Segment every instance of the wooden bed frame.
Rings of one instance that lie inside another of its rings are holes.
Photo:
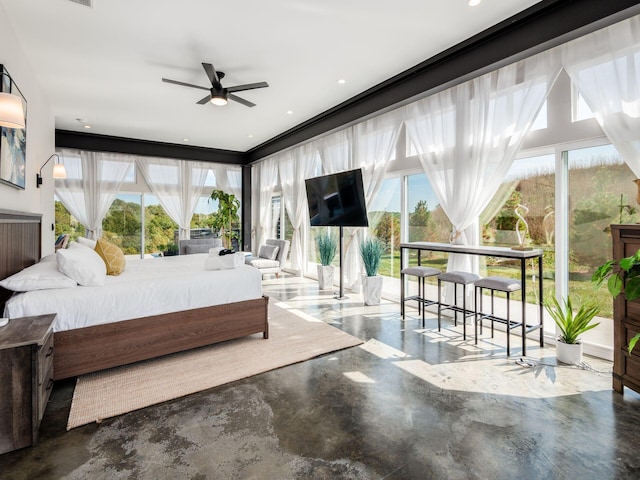
[[[141,318],[54,333],[54,380],[62,379],[212,344],[259,333],[268,339],[268,296],[257,299]],[[0,251],[0,280],[37,262],[41,255],[41,215],[28,213],[0,211],[0,240],[4,246]],[[8,292],[0,287],[0,308],[4,308]]]

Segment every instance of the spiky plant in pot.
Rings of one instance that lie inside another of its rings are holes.
[[[360,246],[361,257],[368,277],[376,276],[380,265],[381,258],[385,249],[383,242],[376,238],[371,238],[363,241]]]
[[[316,240],[321,265],[326,266],[331,265],[335,257],[337,250],[337,241],[336,236],[330,233],[325,231],[317,235]]]

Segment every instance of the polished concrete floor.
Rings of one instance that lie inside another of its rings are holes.
[[[406,322],[401,322],[397,303],[385,301],[379,306],[365,308],[359,295],[336,301],[330,292],[319,293],[315,281],[291,277],[264,282],[271,302],[304,311],[361,338],[365,344],[328,355],[67,432],[65,428],[74,382],[57,382],[42,424],[39,445],[0,456],[0,479],[604,479],[640,479],[640,395],[628,390],[622,396],[611,391],[611,363],[591,358],[583,368],[557,365],[553,348],[540,349],[532,339],[525,359],[516,340],[511,357],[506,357],[500,332],[493,341],[486,334],[476,347],[471,340],[463,342],[460,329],[447,322],[439,333],[432,317],[423,330],[414,309]]]

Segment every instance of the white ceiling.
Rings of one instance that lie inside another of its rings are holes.
[[[67,0],[0,0],[4,9],[52,107],[57,129],[241,151],[246,151],[324,111],[535,4],[538,0],[484,0],[479,6],[469,7],[466,0],[231,0],[133,0],[93,0],[92,8]],[[270,87],[236,94],[258,105],[252,108],[233,102],[223,107],[195,104],[206,95],[205,91],[163,83],[163,77],[208,87],[209,83],[200,62],[208,62],[226,73],[223,86],[267,81]],[[88,131],[78,119],[92,125]]]

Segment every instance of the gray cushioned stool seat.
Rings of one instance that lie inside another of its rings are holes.
[[[494,338],[494,322],[505,324],[507,337],[507,356],[510,356],[510,331],[515,328],[522,325],[522,322],[517,321],[510,319],[510,294],[517,291],[522,290],[521,281],[511,278],[496,276],[491,276],[475,282],[475,342],[477,345],[478,329],[478,323],[480,323],[480,333],[482,333],[483,320],[491,320],[491,337]],[[506,318],[498,317],[494,312],[494,291],[498,291],[506,293]],[[483,312],[482,303],[483,296],[481,290],[486,289],[491,291],[491,313],[487,314]],[[525,337],[523,337],[523,352],[524,348]]]
[[[475,286],[478,287],[505,292],[513,292],[517,291],[521,289],[521,282],[518,280],[510,278],[495,276],[490,276],[475,282]]]
[[[441,325],[441,316],[442,310],[453,310],[454,314],[454,325],[457,325],[457,317],[458,313],[462,313],[463,329],[463,339],[466,340],[466,317],[473,315],[475,316],[475,311],[468,310],[466,304],[466,287],[482,278],[478,275],[473,273],[460,271],[450,271],[442,274],[438,276],[438,331],[440,331]],[[454,299],[452,304],[442,304],[442,288],[441,281],[454,283]],[[457,285],[462,285],[463,289],[462,304],[461,308],[457,304]]]
[[[442,274],[441,270],[434,268],[430,267],[418,266],[413,266],[411,267],[407,267],[401,270],[402,274],[415,276],[420,277],[427,277]]]
[[[401,287],[401,316],[404,321],[405,317],[405,305],[406,301],[415,300],[418,302],[418,314],[422,313],[422,326],[424,329],[425,323],[425,307],[436,304],[436,300],[430,300],[426,298],[425,282],[425,278],[439,275],[442,273],[440,269],[418,265],[403,268],[400,273]],[[405,283],[404,279],[405,275],[415,276],[418,280],[418,293],[419,294],[407,297],[405,295]]]
[[[453,271],[451,272],[447,272],[438,276],[439,280],[454,283],[466,285],[473,283],[481,279],[479,275],[473,273],[458,271]]]

